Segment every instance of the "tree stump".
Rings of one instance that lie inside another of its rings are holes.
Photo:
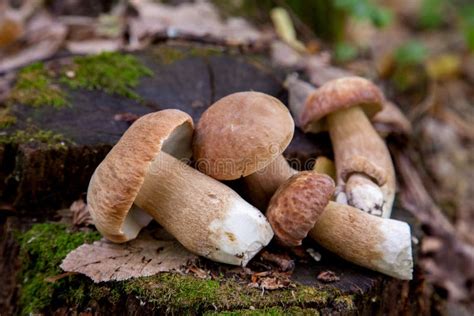
[[[94,284],[84,276],[72,275],[55,282],[47,281],[48,271],[41,270],[34,286],[24,278],[25,270],[39,268],[33,261],[51,260],[47,253],[35,254],[21,236],[34,232],[47,235],[53,252],[58,246],[57,241],[75,234],[56,224],[36,224],[57,218],[56,210],[66,207],[85,193],[90,178],[96,167],[130,124],[134,117],[167,108],[177,108],[189,113],[196,122],[207,107],[221,97],[237,91],[254,90],[275,96],[287,105],[287,94],[281,83],[285,75],[284,70],[274,68],[264,56],[244,53],[220,47],[179,44],[163,44],[133,55],[153,73],[141,77],[134,91],[139,98],[127,97],[101,90],[72,87],[65,82],[64,74],[74,76],[64,70],[81,71],[70,64],[70,58],[53,60],[47,63],[47,76],[52,71],[51,84],[66,95],[67,104],[60,108],[44,105],[35,107],[11,99],[9,103],[10,115],[16,118],[16,123],[0,129],[0,176],[1,245],[0,272],[3,278],[0,301],[0,314],[39,312],[63,314],[86,312],[97,314],[137,314],[186,313],[197,314],[235,312],[230,315],[257,312],[279,314],[351,314],[419,312],[424,302],[415,295],[420,281],[400,281],[353,265],[325,251],[315,244],[307,244],[322,253],[322,261],[298,260],[291,278],[296,287],[264,292],[260,289],[252,289],[224,275],[214,280],[202,280],[190,275],[165,274],[126,281]],[[328,135],[307,136],[296,130],[294,139],[283,155],[305,168],[311,167],[310,160],[322,154],[332,156]],[[328,270],[335,272],[340,280],[326,284],[317,279],[318,274]],[[416,228],[416,223],[404,210],[396,209],[393,217],[407,220]],[[238,188],[238,183],[232,183],[232,187]],[[219,271],[219,264],[212,269]]]

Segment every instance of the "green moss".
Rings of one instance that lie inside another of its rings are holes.
[[[165,306],[171,311],[178,313],[186,313],[192,311],[202,311],[215,309],[224,310],[247,309],[251,307],[263,309],[278,306],[298,306],[303,304],[313,306],[325,306],[336,297],[340,295],[337,291],[329,289],[321,289],[300,285],[293,288],[274,291],[267,291],[262,294],[262,290],[250,288],[245,284],[241,284],[233,280],[222,278],[218,280],[205,280],[197,279],[192,276],[172,274],[162,274],[151,277],[131,280],[125,283],[125,290],[128,294],[137,296],[143,301],[159,306]]]
[[[23,314],[28,314],[40,311],[52,303],[53,298],[57,295],[65,298],[72,303],[77,303],[83,300],[85,294],[84,285],[69,288],[66,292],[64,289],[59,290],[66,280],[62,279],[52,283],[45,280],[46,278],[56,276],[61,273],[59,266],[64,257],[71,251],[80,245],[86,242],[91,242],[100,238],[99,233],[69,232],[65,225],[59,224],[45,223],[35,225],[28,231],[18,237],[20,248],[20,258],[22,258],[22,269],[20,274],[21,288],[19,302]]]
[[[163,45],[156,47],[153,51],[154,56],[158,58],[161,63],[167,65],[186,58],[193,57],[199,57],[204,58],[212,56],[217,56],[222,54],[223,48],[215,46],[204,46],[200,47],[192,46],[174,46]]]
[[[9,108],[7,107],[5,108],[0,109],[0,129],[9,127],[15,124],[16,122],[16,117],[12,115]]]
[[[58,108],[65,106],[67,103],[66,96],[59,86],[53,82],[53,76],[49,73],[44,64],[39,62],[30,65],[24,68],[19,72],[15,86],[13,88],[9,97],[9,101],[31,106],[36,107],[48,105]]]
[[[184,58],[185,54],[183,50],[174,47],[166,46],[158,46],[153,50],[153,54],[157,57],[160,62],[164,64],[170,64],[174,62],[178,61]]]
[[[137,295],[149,302],[156,305],[163,306],[167,306],[171,309],[176,310],[192,310],[212,303],[218,301],[220,293],[219,288],[219,282],[214,280],[205,280],[197,279],[191,276],[185,276],[174,274],[161,274],[151,277],[135,279],[125,283],[124,288],[125,292],[129,294]]]
[[[354,310],[356,309],[354,301],[356,299],[354,295],[340,295],[334,298],[334,304],[341,307],[341,309],[348,310]]]
[[[352,297],[341,293],[331,288],[317,288],[301,285],[279,290],[263,292],[259,289],[249,288],[246,282],[240,282],[223,276],[216,279],[198,279],[193,276],[170,273],[164,273],[149,277],[138,278],[125,281],[95,284],[85,276],[73,275],[60,279],[53,283],[45,282],[46,278],[61,274],[59,265],[66,254],[84,242],[89,242],[99,238],[98,233],[70,233],[64,225],[54,224],[37,224],[29,231],[19,237],[23,262],[20,301],[24,314],[37,311],[52,312],[57,308],[67,306],[80,311],[91,306],[117,306],[120,310],[131,297],[145,303],[144,308],[151,308],[157,312],[172,314],[199,314],[217,310],[223,315],[317,315],[318,308],[331,308],[344,311],[352,308]]]
[[[206,316],[241,316],[278,316],[293,315],[297,316],[310,315],[321,315],[317,309],[308,308],[292,307],[287,308],[275,307],[270,308],[262,309],[252,309],[231,311],[217,312],[207,312],[203,314]]]
[[[216,46],[204,46],[202,47],[191,47],[188,51],[189,56],[196,57],[206,57],[217,56],[222,55],[224,49]]]
[[[0,144],[5,144],[12,143],[16,144],[33,143],[40,143],[45,144],[49,147],[56,148],[64,147],[69,144],[72,144],[72,142],[68,140],[61,134],[48,130],[40,130],[28,129],[26,130],[18,130],[11,134],[0,135]]]
[[[137,58],[131,55],[112,52],[106,52],[97,55],[74,58],[74,62],[70,69],[67,73],[71,72],[73,74],[68,76],[64,75],[61,79],[62,82],[72,88],[83,88],[91,90],[102,90],[108,93],[122,96],[138,100],[140,96],[132,90],[137,86],[141,77],[146,76],[151,76],[152,72],[139,62]]]

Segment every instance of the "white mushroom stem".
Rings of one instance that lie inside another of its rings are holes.
[[[353,207],[333,202],[329,202],[324,211],[320,216],[313,229],[309,232],[309,236],[315,240],[322,246],[349,261],[359,265],[388,275],[399,279],[408,280],[412,279],[413,262],[411,244],[411,235],[409,225],[400,221],[372,216]]]
[[[225,185],[203,174],[162,151],[151,165],[145,177],[144,182],[134,202],[139,207],[149,214],[189,250],[197,254],[219,262],[237,265],[245,266],[253,256],[269,243],[273,236],[273,232],[268,222],[262,213],[244,200],[240,196]]]
[[[390,217],[395,191],[395,176],[393,164],[387,147],[383,140],[377,133],[361,108],[357,106],[329,114],[327,118],[328,128],[333,146],[337,172],[338,186],[345,187],[345,192],[349,204],[362,209],[370,214],[381,216],[386,218]]]
[[[293,175],[297,173],[296,169],[291,168],[283,155],[279,154],[269,165],[246,177],[243,178],[246,186],[247,194],[253,205],[254,205],[261,210],[265,210],[269,201],[275,192],[280,186],[284,182]]]
[[[381,217],[383,214],[384,196],[380,187],[364,174],[358,173],[353,173],[348,179],[345,188],[346,195],[348,204],[353,206],[370,214]]]

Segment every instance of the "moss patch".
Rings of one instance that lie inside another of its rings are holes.
[[[85,242],[90,242],[99,238],[99,233],[69,232],[65,226],[60,224],[35,224],[32,229],[19,237],[23,262],[21,280],[20,304],[24,315],[33,312],[53,313],[57,308],[66,306],[80,312],[93,306],[104,309],[96,312],[109,312],[112,307],[123,313],[132,301],[138,301],[141,309],[165,314],[190,314],[213,313],[217,310],[219,315],[285,315],[289,314],[300,315],[315,315],[320,308],[346,312],[354,309],[351,296],[342,294],[330,288],[322,289],[301,285],[286,289],[263,292],[259,289],[249,288],[246,282],[223,277],[212,279],[199,279],[193,276],[170,273],[164,273],[149,277],[138,278],[120,282],[108,282],[96,284],[83,275],[73,275],[65,277],[53,283],[45,281],[46,278],[56,276],[62,273],[59,266],[63,258],[73,249]]]
[[[321,315],[317,309],[310,308],[290,307],[284,309],[280,307],[271,307],[273,308],[261,309],[252,309],[231,311],[219,312],[207,312],[203,314],[206,316],[266,316],[280,316],[293,315],[297,316],[302,315],[300,316],[307,315]]]
[[[30,106],[37,107],[45,105],[49,105],[58,108],[65,106],[67,102],[65,94],[58,85],[54,83],[52,74],[48,72],[44,64],[39,62],[30,65],[24,68],[19,72],[15,86],[13,88],[9,97],[10,101]]]
[[[11,114],[10,110],[7,106],[6,108],[1,108],[0,111],[0,129],[9,127],[15,124],[16,122],[16,118],[15,116]]]
[[[223,48],[215,46],[204,46],[200,47],[192,46],[171,46],[164,45],[156,47],[153,51],[153,54],[157,57],[160,63],[165,64],[170,64],[183,59],[191,57],[197,57],[206,58],[206,57],[222,55],[223,51]]]
[[[173,274],[161,274],[151,277],[136,279],[126,282],[124,289],[127,293],[139,297],[141,301],[145,301],[155,306],[161,307],[166,306],[168,310],[178,314],[196,311],[202,312],[211,310],[234,310],[254,308],[263,309],[279,306],[286,308],[303,305],[314,307],[325,307],[338,296],[343,295],[334,290],[326,289],[318,289],[298,284],[295,288],[263,292],[259,289],[250,288],[246,285],[230,279],[222,278],[215,280],[205,280],[197,279],[193,276]]]
[[[49,130],[39,130],[30,129],[26,130],[18,130],[12,133],[13,134],[0,135],[0,144],[7,144],[11,143],[15,144],[36,143],[41,143],[47,145],[48,147],[55,148],[65,147],[69,144],[73,144],[70,140],[66,139],[63,135]]]
[[[124,54],[107,52],[96,55],[74,58],[72,65],[61,67],[55,71],[48,69],[43,62],[34,63],[24,68],[19,72],[16,83],[9,96],[8,102],[27,105],[35,107],[46,106],[51,106],[58,108],[68,105],[67,94],[61,87],[60,82],[73,89],[80,88],[102,90],[108,93],[139,100],[139,96],[132,90],[138,85],[140,77],[153,75],[151,71],[143,65],[135,56]],[[0,127],[2,122],[0,118]]]
[[[61,287],[68,281],[65,279],[59,280],[54,283],[48,282],[45,279],[49,277],[53,277],[61,273],[59,266],[64,257],[72,250],[85,242],[91,242],[100,238],[99,233],[69,232],[65,225],[44,223],[35,225],[28,231],[18,237],[20,245],[20,256],[22,259],[22,269],[20,274],[21,288],[19,304],[22,308],[22,314],[28,314],[40,311],[49,305],[55,297],[75,302],[82,300],[84,296],[84,285],[75,287],[70,287],[66,290]]]
[[[66,73],[61,79],[62,82],[72,88],[83,88],[91,90],[102,90],[110,94],[114,94],[138,100],[140,96],[134,92],[133,88],[137,86],[141,77],[146,76],[151,76],[152,72],[139,62],[137,58],[131,55],[112,52],[106,52],[97,55],[73,58],[74,63]]]

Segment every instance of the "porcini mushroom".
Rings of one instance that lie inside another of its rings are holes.
[[[282,153],[291,141],[294,131],[294,122],[287,108],[277,98],[258,92],[239,92],[227,96],[217,101],[204,112],[196,128],[193,144],[193,150],[198,169],[216,179],[223,180],[233,180],[243,177],[253,204],[264,210],[269,200],[278,187],[292,175],[296,173],[288,164]]]
[[[374,129],[369,119],[382,109],[384,98],[381,90],[368,80],[358,77],[345,77],[329,81],[317,89],[291,75],[285,82],[290,94],[289,101],[290,110],[295,118],[296,124],[306,132],[318,132],[328,129],[333,144],[337,175],[337,186],[336,201],[345,202],[373,215],[385,217],[390,217],[395,193],[396,180],[393,164],[387,147],[383,140]]]
[[[273,235],[272,229],[263,214],[244,200],[239,195],[223,184],[201,173],[179,160],[191,156],[191,146],[193,131],[193,124],[190,116],[178,110],[164,110],[143,116],[130,127],[94,172],[88,188],[88,206],[97,229],[109,240],[120,243],[134,239],[142,227],[148,224],[151,216],[179,241],[187,249],[197,254],[219,262],[244,266],[262,248],[269,243]]]
[[[303,239],[308,235],[322,246],[349,261],[364,267],[401,279],[412,279],[412,256],[410,227],[405,223],[400,221],[372,216],[356,208],[330,201],[334,191],[334,182],[329,176],[320,174],[313,171],[305,171],[293,176],[276,191],[270,202],[267,212],[267,216],[278,239],[287,246],[295,246],[300,245]]]

